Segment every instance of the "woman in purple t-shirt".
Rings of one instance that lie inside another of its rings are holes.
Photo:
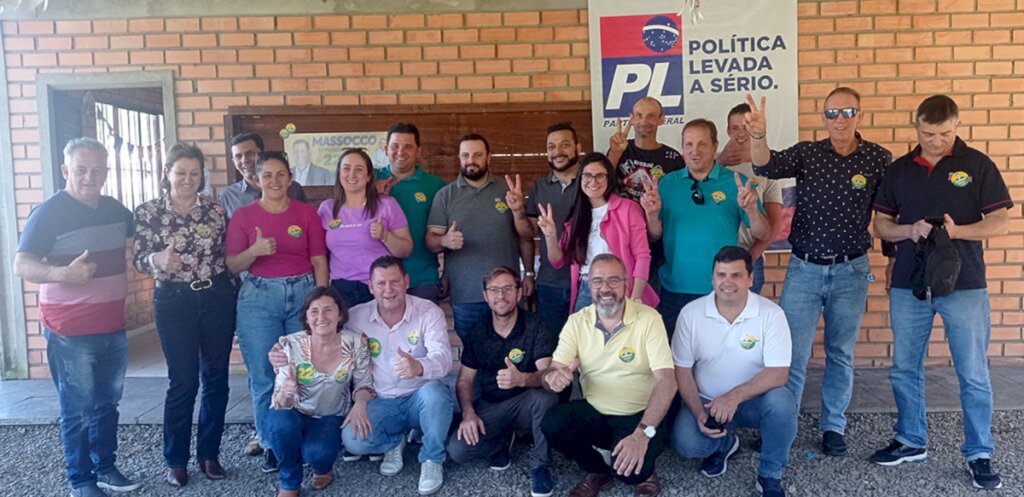
[[[401,258],[408,257],[412,250],[413,244],[407,221],[398,203],[393,197],[378,194],[375,184],[371,158],[361,149],[345,149],[339,159],[333,198],[324,201],[317,210],[323,228],[326,232],[326,244],[330,254],[330,270],[331,284],[341,295],[347,305],[351,307],[374,299],[368,288],[370,264],[379,257],[389,255]]]
[[[226,262],[230,271],[241,275],[242,285],[238,295],[236,325],[238,341],[248,372],[256,429],[263,447],[267,448],[264,418],[269,408],[274,381],[274,372],[267,359],[267,353],[281,336],[301,330],[300,317],[305,296],[316,286],[326,285],[329,277],[323,228],[314,208],[304,203],[291,200],[287,194],[292,178],[287,158],[280,152],[262,152],[257,160],[256,171],[262,192],[260,200],[236,209],[229,223],[226,244]],[[277,459],[271,450],[265,450],[264,471],[276,471]]]

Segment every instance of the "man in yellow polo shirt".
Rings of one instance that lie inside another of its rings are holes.
[[[626,270],[621,260],[610,254],[600,254],[591,263],[589,283],[594,304],[584,308],[571,316],[562,331],[550,366],[542,377],[545,389],[558,393],[571,385],[574,371],[579,370],[584,399],[562,404],[548,411],[541,428],[551,446],[576,462],[588,475],[570,491],[570,497],[594,497],[617,478],[626,484],[634,485],[637,496],[657,496],[660,492],[660,484],[655,473],[655,460],[665,445],[668,429],[666,416],[676,391],[672,358],[664,326],[660,316],[654,309],[626,298]],[[609,465],[598,450],[612,451]]]

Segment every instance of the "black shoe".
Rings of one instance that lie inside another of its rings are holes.
[[[82,486],[72,489],[70,493],[70,497],[109,497],[109,494],[100,489],[95,482],[90,482]]]
[[[769,478],[760,476],[757,476],[755,484],[755,488],[760,492],[763,497],[785,497],[785,492],[780,479]]]
[[[271,449],[264,449],[264,460],[261,466],[261,471],[264,473],[272,473],[278,471],[279,462],[274,453]]]
[[[715,453],[704,459],[701,469],[701,473],[706,477],[713,478],[721,475],[725,473],[727,468],[727,459],[737,452],[739,448],[739,438],[735,435],[727,435],[732,438],[727,449]]]
[[[927,459],[927,450],[924,448],[909,447],[894,439],[883,449],[877,451],[871,456],[870,460],[878,464],[886,466],[894,466],[905,462],[922,461]]]
[[[119,492],[126,492],[136,490],[141,486],[141,482],[135,482],[126,477],[115,467],[113,467],[102,473],[96,473],[97,481],[96,483],[99,488]]]
[[[986,458],[980,458],[967,462],[972,476],[972,480],[973,486],[980,489],[991,490],[1002,488],[1001,476],[992,469],[990,459]]]
[[[824,431],[822,438],[822,450],[825,455],[837,457],[838,456],[845,456],[847,452],[847,447],[844,436],[843,434],[833,431]]]
[[[515,433],[513,432],[510,436],[508,445],[500,448],[490,459],[490,469],[496,471],[503,471],[507,469],[511,466],[511,449],[515,439]]]

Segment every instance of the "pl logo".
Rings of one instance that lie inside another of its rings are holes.
[[[600,19],[603,94],[605,103],[604,118],[628,117],[636,100],[648,96],[658,99],[662,104],[666,115],[683,114],[682,82],[683,68],[681,39],[682,35],[680,16],[674,14],[604,17]]]

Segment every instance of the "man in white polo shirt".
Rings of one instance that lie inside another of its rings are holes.
[[[672,446],[681,457],[703,457],[702,474],[712,478],[725,474],[728,458],[739,449],[739,438],[729,430],[735,427],[748,427],[760,429],[763,444],[755,487],[765,496],[781,497],[785,495],[780,479],[798,428],[796,406],[791,392],[785,388],[791,359],[790,331],[783,310],[769,300],[750,291],[752,284],[752,260],[748,251],[736,246],[725,246],[715,255],[713,269],[713,293],[693,301],[682,310],[677,321],[672,347],[678,389],[686,406],[678,414],[672,433]]]

